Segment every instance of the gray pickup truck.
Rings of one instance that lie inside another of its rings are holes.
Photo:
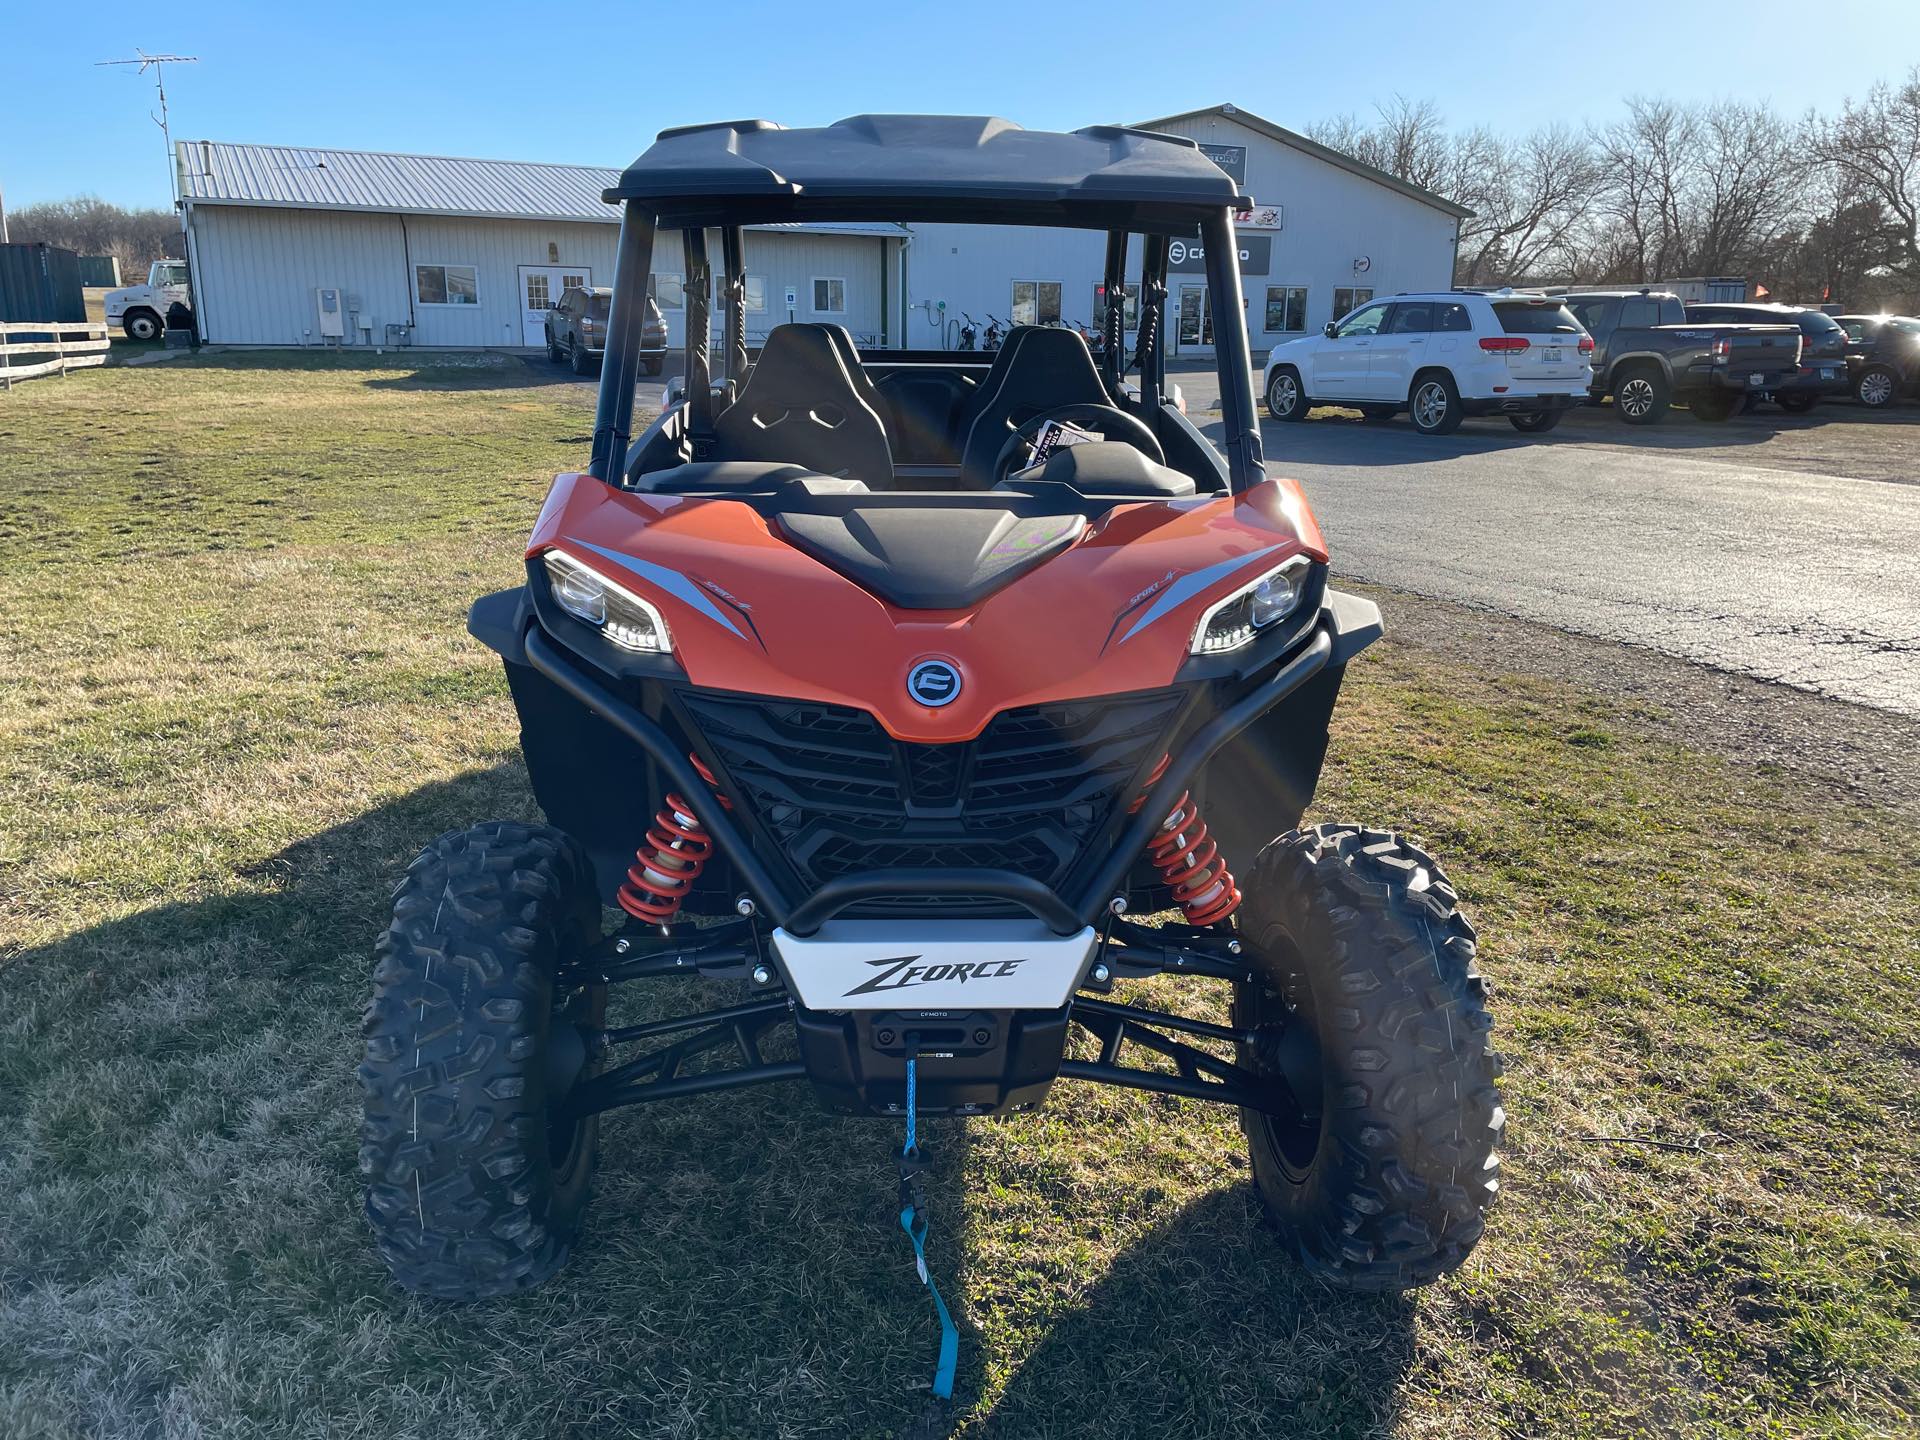
[[[1571,292],[1560,297],[1595,340],[1592,393],[1596,400],[1611,394],[1618,414],[1629,423],[1648,424],[1661,420],[1674,400],[1685,404],[1696,418],[1712,421],[1726,420],[1746,395],[1770,391],[1797,376],[1802,338],[1796,325],[1688,322],[1682,301],[1674,294],[1637,289]]]

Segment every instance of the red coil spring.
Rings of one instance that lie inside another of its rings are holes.
[[[678,794],[669,791],[615,899],[628,914],[647,923],[665,925],[671,921],[715,850],[712,841],[688,801]],[[698,774],[711,787],[715,782],[710,770],[695,756],[689,756]],[[716,792],[714,798],[725,808],[731,808],[730,801]]]
[[[1217,843],[1211,839],[1207,825],[1191,801],[1190,792],[1183,792],[1175,803],[1155,840],[1148,847],[1148,856],[1172,890],[1174,899],[1190,923],[1201,927],[1225,919],[1235,911],[1243,899],[1232,874],[1220,856]],[[1163,755],[1128,811],[1137,813],[1167,769],[1171,758]]]

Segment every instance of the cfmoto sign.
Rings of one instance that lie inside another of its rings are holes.
[[[1243,235],[1238,238],[1239,256],[1241,273],[1246,276],[1266,276],[1270,269],[1272,237],[1265,235]],[[1205,273],[1205,247],[1196,241],[1175,239],[1170,242],[1168,252],[1170,273]]]

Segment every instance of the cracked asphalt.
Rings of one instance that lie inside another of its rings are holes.
[[[1342,575],[1627,645],[1903,716],[1920,716],[1920,405],[1876,415],[1836,403],[1799,419],[1770,407],[1714,426],[1677,411],[1661,426],[1629,429],[1606,410],[1578,410],[1546,437],[1522,437],[1503,420],[1470,420],[1452,437],[1423,438],[1402,418],[1376,425],[1322,411],[1303,424],[1263,423],[1269,473],[1295,477],[1306,489]],[[1181,375],[1192,401],[1206,377]]]

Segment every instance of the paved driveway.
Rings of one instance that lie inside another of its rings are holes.
[[[1329,538],[1336,570],[1416,593],[1431,595],[1908,715],[1920,715],[1920,405],[1876,415],[1836,403],[1797,419],[1770,408],[1714,426],[1677,412],[1656,428],[1627,429],[1609,411],[1579,410],[1547,437],[1521,437],[1504,420],[1471,420],[1453,437],[1422,438],[1402,418],[1379,426],[1323,412],[1301,425],[1263,424],[1269,471],[1300,479]],[[1204,424],[1216,391],[1210,375],[1181,374],[1191,409]]]

